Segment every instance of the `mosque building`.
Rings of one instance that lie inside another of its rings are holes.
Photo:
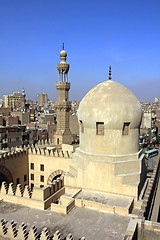
[[[151,220],[154,209],[154,203],[152,196],[157,194],[157,189],[159,169],[159,160],[154,169],[151,179],[147,178],[147,171],[143,152],[139,148],[139,132],[142,112],[140,102],[132,92],[121,84],[111,79],[111,67],[109,73],[109,80],[101,83],[90,90],[84,97],[80,103],[78,113],[80,142],[79,147],[72,145],[72,134],[69,128],[69,112],[71,108],[71,103],[69,100],[69,95],[70,83],[68,79],[69,66],[66,62],[67,55],[63,44],[63,48],[60,54],[61,61],[57,66],[59,74],[59,80],[56,84],[58,94],[58,98],[55,107],[57,114],[57,130],[55,134],[54,142],[38,142],[34,147],[33,145],[26,148],[20,148],[1,151],[0,160],[0,175],[5,182],[2,183],[0,197],[3,201],[10,202],[40,209],[67,215],[69,212],[71,216],[75,208],[82,209],[88,208],[107,213],[121,215],[131,220],[126,231],[123,235],[124,239],[137,239],[138,234],[137,229],[141,229],[141,219]],[[101,237],[104,233],[98,239],[105,239]],[[158,214],[155,219],[157,222]],[[160,229],[159,225],[156,229]]]

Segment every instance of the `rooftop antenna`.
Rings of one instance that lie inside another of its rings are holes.
[[[62,50],[64,50],[64,42],[62,45]]]
[[[111,66],[109,66],[109,80],[113,79],[111,77]]]

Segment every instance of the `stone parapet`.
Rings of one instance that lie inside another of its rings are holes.
[[[52,186],[48,186],[41,188],[36,188],[38,187],[33,188],[33,192],[27,184],[23,190],[21,183],[20,185],[19,183],[15,189],[14,183],[10,183],[9,186],[4,182],[2,183],[0,197],[2,199],[5,201],[13,202],[15,203],[42,209],[46,209],[50,207],[51,203],[55,202],[65,191],[64,186],[64,178],[62,175],[61,177],[54,181],[51,185]]]
[[[13,159],[22,155],[26,155],[28,151],[25,148],[16,150],[13,148],[12,147],[10,151],[3,152],[5,153],[2,152],[0,155],[0,163],[4,163],[5,161]]]
[[[47,239],[54,240],[60,240],[64,239],[58,229],[55,233],[50,233],[49,235],[49,232],[47,228],[43,228],[43,229],[40,233],[39,230],[34,226],[33,226],[29,229],[27,229],[27,225],[25,223],[21,223],[21,224],[18,228],[16,222],[12,221],[8,223],[5,219],[1,219],[0,222],[0,236],[2,236],[8,239],[8,238],[10,239],[25,240],[49,240]],[[74,240],[74,239],[71,233],[70,233],[64,238],[67,240]],[[83,237],[79,240],[85,240],[85,238]]]
[[[53,157],[68,158],[72,158],[72,156],[73,152],[71,151],[66,151],[55,149],[57,148],[48,149],[44,147],[45,148],[32,147],[29,149],[29,153],[32,154],[41,155]]]
[[[140,212],[139,217],[145,217],[146,220],[150,220],[152,215],[153,207],[157,191],[158,183],[159,183],[160,169],[160,156],[159,154],[157,164],[155,166],[153,170],[152,176],[151,177],[146,188],[146,190],[144,194],[143,200]]]

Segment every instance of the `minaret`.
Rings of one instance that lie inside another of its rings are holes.
[[[26,102],[25,98],[26,96],[24,88],[23,87],[22,94],[22,98],[23,96],[21,106],[23,108],[25,108],[25,102]]]
[[[58,94],[58,99],[56,103],[55,104],[55,109],[57,113],[57,129],[54,138],[54,143],[57,144],[63,144],[61,143],[68,144],[72,144],[72,134],[69,128],[69,112],[71,108],[71,103],[69,100],[69,95],[70,83],[68,82],[68,78],[69,64],[66,63],[66,60],[67,54],[64,49],[64,45],[63,43],[63,48],[61,52],[60,53],[60,57],[61,61],[58,65],[57,63],[57,69],[59,73],[59,82],[56,82],[56,86]]]

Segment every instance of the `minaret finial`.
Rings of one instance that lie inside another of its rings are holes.
[[[62,45],[62,50],[64,50],[64,42]]]
[[[109,80],[111,80],[111,66],[109,66]]]

